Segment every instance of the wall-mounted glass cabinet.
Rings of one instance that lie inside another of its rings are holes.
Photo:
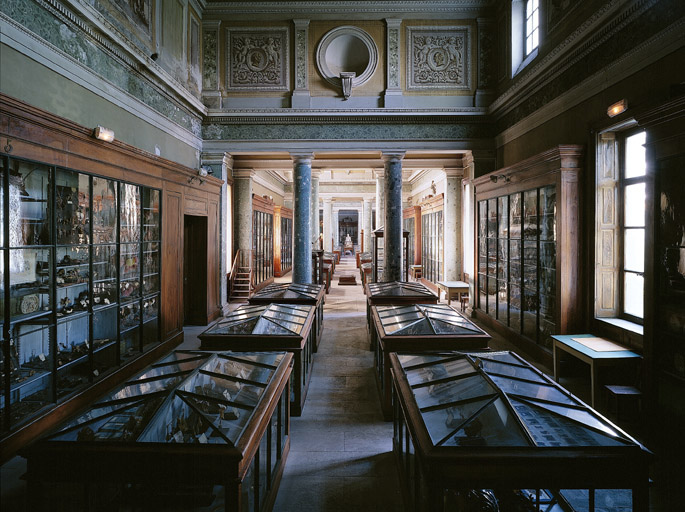
[[[252,228],[253,242],[253,284],[258,288],[260,284],[272,282],[274,275],[274,206],[272,202],[259,196],[253,196],[253,224]]]
[[[284,275],[292,269],[293,259],[292,260],[293,250],[293,210],[280,206],[274,206],[274,213],[275,244],[274,251],[274,276],[279,277]]]
[[[551,334],[570,332],[580,317],[579,254],[579,207],[578,202],[580,149],[573,146],[552,149],[517,166],[492,173],[500,181],[499,175],[509,176],[504,184],[492,181],[489,174],[475,180],[477,205],[476,229],[477,237],[477,280],[476,314],[496,327],[501,327],[536,350],[542,356],[550,357],[552,345]],[[561,161],[562,154],[565,159],[563,168],[555,168]]]
[[[421,249],[422,277],[430,281],[435,282],[443,279],[444,275],[444,253],[443,242],[444,236],[443,229],[443,196],[441,193],[439,196],[429,199],[421,205]]]
[[[160,200],[160,191],[33,162],[5,157],[2,161],[2,184],[1,202],[0,316],[3,348],[0,359],[2,393],[0,404],[3,431],[13,430],[47,406],[52,405],[80,390],[143,351],[145,346],[159,341]]]

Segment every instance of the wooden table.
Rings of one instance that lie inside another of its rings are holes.
[[[460,299],[462,293],[469,294],[469,284],[464,281],[437,281],[436,285],[437,284],[440,289],[445,291],[446,297],[448,301],[448,305],[451,305],[451,299]]]
[[[626,349],[608,350],[596,350],[590,347],[598,348],[607,344],[592,334],[572,334],[570,335],[553,335],[553,352],[554,374],[555,380],[559,383],[560,371],[560,351],[567,352],[590,365],[591,373],[591,406],[596,409],[596,403],[601,387],[599,380],[599,369],[604,366],[613,366],[627,362],[633,362],[640,363],[641,355]],[[593,338],[587,342],[589,346],[574,340],[583,338]],[[606,340],[619,347],[616,343]]]
[[[411,277],[415,280],[417,280],[422,277],[422,265],[411,265],[410,268],[410,273]]]

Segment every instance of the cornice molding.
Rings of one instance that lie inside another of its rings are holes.
[[[220,116],[208,116],[203,124],[242,125],[258,125],[301,124],[305,125],[314,124],[491,124],[490,119],[484,116],[465,116],[453,115],[449,116],[443,115],[433,116],[424,114],[415,116],[399,115],[395,116],[387,115],[362,115],[349,113],[345,115],[331,115],[330,110],[320,115],[314,115],[301,113],[290,116],[281,115],[277,116],[249,116],[227,117],[225,113]]]
[[[562,42],[549,52],[537,63],[521,73],[510,87],[496,98],[489,107],[489,113],[501,117],[517,107],[575,64],[584,59],[592,52],[649,8],[658,2],[658,0],[640,0],[622,11],[616,12],[631,0],[609,0]],[[612,13],[616,13],[612,20],[608,20]],[[616,58],[625,59],[626,54]]]
[[[79,62],[4,14],[0,12],[0,29],[3,43],[59,74],[71,81],[100,96],[142,120],[149,123],[194,148],[199,150],[202,145],[201,139],[186,128],[176,123],[129,93],[121,89]]]
[[[467,117],[473,122],[477,118],[484,122],[490,121],[486,115],[489,110],[485,107],[462,107],[460,108],[428,109],[387,109],[383,108],[369,109],[346,109],[332,114],[330,109],[286,109],[282,108],[264,109],[212,109],[207,112],[206,121],[213,121],[217,119],[231,119],[242,125],[248,119],[280,118],[285,119],[288,123],[292,122],[292,118],[303,117],[308,124],[313,119],[317,120],[330,119],[342,119],[353,116],[363,116],[367,118],[391,117],[395,119],[409,116],[416,123],[416,118],[421,116],[432,117],[454,116]]]
[[[396,1],[374,1],[355,0],[351,1],[337,1],[319,2],[315,1],[249,2],[240,1],[230,2],[210,2],[204,10],[203,16],[225,15],[236,16],[279,16],[286,19],[304,17],[311,19],[319,17],[334,16],[340,19],[368,19],[372,16],[378,19],[386,17],[421,14],[424,19],[429,12],[429,18],[445,18],[445,16],[468,16],[475,17],[482,14],[484,10],[494,8],[497,0],[468,0]]]
[[[559,115],[564,110],[572,108],[603,90],[607,87],[626,79],[635,72],[652,62],[664,57],[668,53],[682,46],[685,29],[685,19],[681,19],[660,33],[616,58],[610,65],[569,89],[556,98],[496,136],[497,147],[503,145],[523,135],[533,127],[539,126]]]
[[[166,91],[171,90],[176,97],[190,108],[199,113],[205,115],[207,110],[203,103],[192,95],[184,86],[153,61],[149,56],[145,54],[99,12],[88,3],[83,0],[71,0],[68,6],[59,0],[38,0],[39,4],[50,10],[55,14],[77,27],[85,34],[132,68],[142,72],[146,67],[151,74],[143,73],[147,79],[154,77],[162,82]],[[70,9],[72,9],[86,20],[76,16]]]

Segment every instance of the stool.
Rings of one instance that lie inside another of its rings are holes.
[[[623,400],[631,400],[637,402],[638,406],[641,405],[642,393],[637,387],[628,385],[617,385],[609,384],[604,386],[608,393],[608,396],[614,398],[616,402],[616,421],[618,422],[620,418],[620,402]]]

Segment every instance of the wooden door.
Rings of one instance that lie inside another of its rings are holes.
[[[207,232],[208,226],[207,217],[200,216],[184,215],[184,237],[183,282],[184,325],[207,325]]]

